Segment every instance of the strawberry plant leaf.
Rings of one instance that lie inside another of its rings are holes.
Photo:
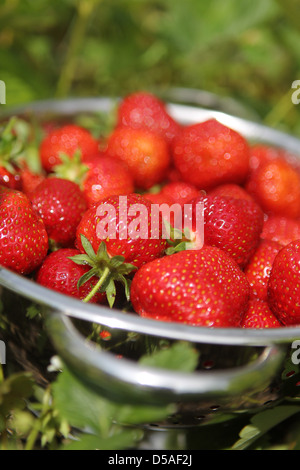
[[[290,417],[300,412],[299,406],[289,405],[282,405],[269,410],[264,411],[256,414],[251,418],[250,423],[241,430],[240,435],[240,439],[232,446],[232,450],[244,450],[250,447],[260,438],[270,430]]]
[[[159,350],[154,352],[150,355],[146,355],[141,358],[139,362],[144,365],[151,366],[173,370],[178,370],[186,372],[194,371],[197,366],[199,359],[199,354],[193,346],[188,343],[180,341],[176,343],[165,349]]]

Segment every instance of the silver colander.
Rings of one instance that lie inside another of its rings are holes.
[[[46,289],[27,278],[18,275],[0,267],[0,290],[5,311],[7,301],[19,318],[24,317],[28,302],[34,302],[44,313],[46,331],[55,351],[75,374],[86,384],[104,396],[123,403],[162,405],[173,403],[177,411],[163,423],[148,423],[160,427],[200,425],[224,413],[239,413],[263,408],[275,404],[287,396],[294,396],[298,393],[300,381],[297,363],[293,362],[300,338],[300,327],[286,327],[262,330],[196,327],[141,318],[133,312],[124,312],[116,308],[87,304]],[[184,124],[196,123],[209,118],[214,118],[238,131],[250,141],[268,143],[285,149],[300,156],[300,141],[294,137],[243,118],[202,107],[173,103],[167,104],[170,114]],[[185,341],[192,344],[199,352],[200,360],[196,371],[189,373],[142,366],[137,360],[145,353],[148,341],[171,344],[177,341]],[[109,112],[115,104],[115,100],[104,98],[85,98],[57,101],[44,101],[9,111],[24,116],[34,115],[40,120],[55,117],[70,119],[81,113]],[[83,333],[85,325],[98,324],[109,331],[110,339],[101,345],[88,341]]]

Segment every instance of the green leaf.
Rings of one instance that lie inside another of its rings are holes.
[[[162,368],[172,370],[176,370],[180,371],[189,372],[193,371],[197,366],[199,359],[199,354],[193,346],[186,342],[179,341],[169,347],[165,349],[159,350],[155,352],[150,355],[146,355],[141,358],[139,362],[143,365],[154,367]]]
[[[282,405],[269,410],[258,413],[251,418],[251,423],[243,428],[240,433],[240,439],[232,446],[232,450],[244,450],[252,446],[256,441],[273,428],[284,421],[288,418],[300,412],[300,406]]]
[[[34,382],[33,378],[31,374],[26,372],[25,373],[21,372],[10,375],[7,379],[0,383],[0,416],[5,417],[11,410],[16,409],[22,409],[25,407],[27,398],[30,397],[34,390]]]
[[[93,248],[89,240],[82,234],[81,235],[81,242],[85,252],[90,258],[93,262],[95,262],[97,261],[97,257]]]

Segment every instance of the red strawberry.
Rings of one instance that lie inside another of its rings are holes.
[[[99,150],[99,144],[89,131],[80,126],[73,124],[67,124],[51,131],[45,136],[40,145],[40,157],[42,166],[46,172],[52,172],[53,167],[61,163],[61,154],[67,155],[72,159],[76,151],[80,150],[83,159],[91,155],[98,154]]]
[[[270,309],[267,302],[263,300],[257,299],[253,299],[249,301],[249,306],[247,311],[243,317],[241,324],[241,328],[277,328],[283,326],[276,317]]]
[[[92,159],[87,159],[86,163],[90,168],[83,179],[82,184],[82,190],[85,196],[88,206],[90,206],[110,196],[117,195],[127,195],[134,192],[134,181],[128,168],[123,163],[123,162],[116,159],[104,156],[100,156]]]
[[[131,300],[134,310],[141,316],[157,320],[177,322],[200,326],[217,327],[238,327],[243,316],[248,306],[250,288],[246,277],[231,257],[218,248],[205,246],[200,250],[184,251],[160,258],[144,265],[136,272],[131,285]]]
[[[208,192],[209,196],[214,196],[231,197],[241,199],[252,200],[253,202],[253,198],[242,186],[235,184],[221,184]]]
[[[36,281],[43,286],[61,293],[70,296],[83,300],[85,299],[98,281],[96,276],[91,277],[87,282],[78,287],[78,280],[89,271],[89,267],[84,265],[79,265],[73,262],[70,258],[81,254],[77,249],[64,248],[53,252],[48,255],[39,269],[37,274]],[[89,301],[93,303],[103,303],[106,299],[105,293],[97,292]]]
[[[279,243],[284,246],[295,240],[300,239],[300,220],[291,219],[283,216],[276,216],[268,216],[264,222],[263,229],[261,236],[262,238],[278,242]]]
[[[18,170],[16,170],[8,171],[4,166],[0,166],[0,185],[5,186],[11,189],[20,190],[21,188],[21,178],[19,173]]]
[[[211,119],[201,123],[186,126],[174,140],[172,148],[173,157],[175,166],[179,171],[183,180],[192,184],[201,189],[208,190],[220,184],[231,183],[239,184],[244,182],[249,172],[249,165],[250,151],[248,143],[240,134],[215,120]]]
[[[76,244],[79,250],[83,251],[81,235],[84,235],[90,242],[95,252],[97,252],[102,241],[106,243],[107,251],[110,256],[123,256],[126,263],[130,263],[137,267],[157,257],[162,255],[166,247],[166,240],[161,238],[162,232],[162,228],[161,217],[158,218],[158,225],[152,232],[151,223],[151,202],[139,194],[132,194],[127,196],[112,196],[105,199],[91,208],[84,214],[80,223],[77,229]],[[150,237],[153,232],[154,236]],[[157,227],[157,234],[155,231]]]
[[[42,262],[47,254],[48,248],[48,238],[43,221],[35,213],[28,198],[23,193],[0,186],[0,263],[1,265],[21,274],[28,274],[35,270]]]
[[[20,170],[21,188],[22,192],[23,192],[27,195],[28,195],[35,190],[40,183],[45,180],[45,175],[42,173],[36,173],[31,170],[27,167],[25,167]]]
[[[118,126],[126,126],[137,129],[144,128],[149,130],[162,136],[170,143],[178,133],[181,127],[179,123],[171,117],[164,102],[149,92],[140,91],[129,95],[123,98],[118,108]]]
[[[300,324],[300,281],[300,240],[296,240],[282,248],[275,258],[270,275],[268,286],[268,302],[271,309],[281,323],[288,326]]]
[[[265,212],[269,214],[280,215],[287,217],[294,218],[300,217],[300,173],[283,158],[277,158],[261,165],[256,171],[252,173],[247,183],[246,188],[253,197],[260,205]]]
[[[254,254],[251,258],[244,271],[250,284],[251,288],[251,297],[254,298],[258,297],[262,300],[267,300],[267,294],[268,282],[273,262],[277,254],[283,246],[274,241],[261,239],[256,249]]]
[[[180,181],[176,182],[171,182],[164,185],[161,190],[161,194],[168,197],[175,203],[183,204],[187,203],[198,196],[199,196],[199,190],[195,186],[185,182]]]
[[[147,190],[156,184],[160,183],[165,179],[170,163],[170,151],[166,140],[162,137],[154,133],[144,129],[133,129],[129,127],[121,127],[114,130],[108,138],[106,151],[107,155],[121,160],[127,165],[131,173],[137,188]]]
[[[250,165],[250,173],[254,172],[261,166],[266,163],[268,163],[277,158],[283,159],[295,168],[299,170],[300,169],[299,162],[299,158],[295,155],[292,154],[284,149],[264,144],[256,144],[251,147]]]
[[[83,194],[77,184],[64,179],[53,177],[47,177],[29,196],[33,207],[36,212],[40,216],[44,223],[50,240],[57,246],[64,247],[72,247],[75,240],[76,232],[77,227],[81,219],[87,208],[86,202]]]
[[[192,233],[198,230],[197,225],[197,209],[199,205],[204,204],[204,243],[207,245],[216,246],[232,256],[239,266],[245,267],[247,263],[253,254],[259,242],[263,224],[263,213],[260,208],[255,202],[246,200],[226,197],[213,197],[209,196],[201,196],[191,201],[192,209],[192,217],[189,213],[184,219],[184,226],[189,227]]]

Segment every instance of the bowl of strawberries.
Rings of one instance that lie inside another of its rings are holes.
[[[297,350],[300,331],[300,141],[295,137],[225,112],[179,103],[165,102],[151,92],[139,91],[118,99],[90,98],[40,102],[10,111],[2,120],[0,147],[0,281],[3,304],[11,307],[13,298],[23,299],[21,304],[33,303],[41,316],[53,347],[75,374],[103,394],[126,402],[177,403],[176,423],[193,424],[216,411],[245,410],[278,400],[287,390],[282,375],[288,360],[295,368],[294,374],[288,374],[297,389]],[[191,345],[198,358],[192,371],[171,371],[168,367],[154,368],[140,360],[147,352],[171,350],[178,343]]]

